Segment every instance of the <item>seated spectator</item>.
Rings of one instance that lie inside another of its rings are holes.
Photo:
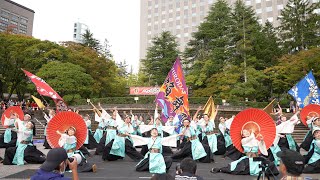
[[[300,175],[303,173],[304,165],[304,160],[303,156],[299,153],[295,151],[287,149],[286,150],[278,152],[277,155],[281,160],[280,163],[279,171],[281,172],[283,176],[281,179],[282,180],[287,180],[292,179],[299,180],[303,180],[303,177]]]
[[[67,153],[66,153],[65,149],[61,148],[55,148],[53,149],[52,149],[48,152],[46,161],[41,165],[39,170],[37,171],[35,175],[32,176],[30,180],[71,180],[71,178],[66,178],[63,173],[65,172],[66,167],[67,165],[72,172],[72,179],[75,180],[79,180],[77,169],[77,161],[75,158],[71,163],[68,159]]]
[[[175,176],[175,180],[190,180],[188,179],[197,180],[203,180],[203,178],[199,176],[195,175],[196,174],[197,166],[196,162],[191,158],[186,158],[182,160],[180,164],[180,168],[181,169],[177,168],[177,175]]]

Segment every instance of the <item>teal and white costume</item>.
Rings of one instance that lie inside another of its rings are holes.
[[[267,156],[268,154],[266,147],[263,141],[258,141],[255,137],[254,133],[250,133],[252,134],[248,137],[244,138],[241,141],[242,146],[246,155],[237,160],[230,163],[227,167],[219,168],[215,168],[214,172],[220,172],[232,174],[247,175],[257,176],[262,169],[258,166],[262,163],[259,159],[255,159],[258,157],[259,150],[263,155]],[[271,162],[266,159],[266,163],[268,164],[268,168],[276,175],[279,174],[279,173],[275,165]]]
[[[99,143],[101,138],[103,137],[104,131],[106,124],[105,119],[101,117],[100,118],[96,112],[95,114],[95,121],[99,122],[98,126],[94,134],[94,137],[97,143]]]
[[[214,125],[212,121],[207,121],[209,122],[205,125],[206,124],[202,124],[202,143],[208,144],[210,148],[212,153],[214,153],[218,150],[217,147],[217,137],[215,133],[214,135]],[[203,142],[205,141],[206,138],[207,140],[207,142]]]
[[[172,163],[172,159],[169,157],[163,157],[162,152],[162,146],[167,146],[176,147],[176,137],[177,135],[170,136],[163,138],[159,136],[154,138],[155,137],[146,138],[134,135],[131,136],[135,146],[147,145],[149,151],[145,155],[143,160],[142,160],[137,164],[136,169],[138,171],[148,171],[151,173],[163,174],[164,173],[169,169]]]
[[[285,148],[293,150],[299,152],[299,147],[293,138],[291,134],[292,134],[294,130],[294,126],[299,123],[299,118],[298,120],[297,114],[295,114],[288,120],[276,126],[276,130],[277,134],[280,134],[280,139],[278,143],[279,146],[282,151]]]
[[[114,140],[112,140],[106,145],[104,151],[103,149],[102,159],[104,160],[113,161],[124,158],[126,153],[131,159],[132,159],[137,161],[142,159],[143,157],[140,153],[139,154],[133,146],[131,140],[127,135],[128,134],[132,134],[133,132],[133,128],[131,124],[128,124],[123,122],[122,124],[118,123],[118,133],[115,137]],[[116,120],[120,123],[121,121]]]
[[[207,163],[211,162],[211,154],[212,154],[209,146],[201,144],[198,138],[195,130],[191,126],[189,127],[183,127],[180,131],[184,134],[184,138],[188,139],[187,140],[187,141],[180,151],[172,155],[172,159],[175,160],[177,160],[182,159],[191,155],[194,160],[199,160],[202,162],[207,162]]]
[[[78,164],[78,168],[77,168],[79,172],[91,172],[93,167],[92,164],[88,163],[85,157],[82,153],[82,152],[76,149],[77,143],[77,138],[74,136],[70,136],[66,134],[62,134],[59,140],[59,145],[65,149],[69,158],[74,156],[76,154],[80,154],[81,158],[81,162]]]
[[[232,141],[230,136],[229,133],[226,132],[227,128],[225,123],[219,123],[219,128],[220,132],[223,136],[224,137],[225,145],[226,148],[230,146],[231,144],[232,146]]]
[[[23,129],[23,131],[17,131],[18,136],[18,140],[19,142],[16,147],[11,147],[7,148],[5,152],[5,156],[3,162],[4,165],[14,165],[12,164],[19,165],[23,165],[26,163],[25,162],[33,164],[42,164],[45,160],[45,155],[34,146],[32,142],[33,138],[33,130],[25,128],[25,126],[21,126],[21,129]]]
[[[310,149],[308,153],[305,157],[305,160],[306,166],[304,169],[303,173],[308,173],[306,174],[313,173],[320,173],[320,139],[316,139],[314,138],[311,144]],[[320,131],[320,128],[315,126],[315,127],[312,132],[312,134],[313,136],[316,131]]]

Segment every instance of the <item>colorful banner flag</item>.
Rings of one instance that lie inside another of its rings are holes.
[[[170,115],[174,117],[177,113],[179,116],[180,121],[184,121],[183,120],[190,117],[189,111],[188,94],[188,90],[185,81],[183,70],[179,59],[178,57],[173,66],[169,72],[168,75],[165,80],[163,85],[161,86],[160,91],[156,97],[156,101],[158,104],[162,109],[162,119],[165,123]]]
[[[210,120],[213,121],[214,121],[215,118],[217,114],[217,110],[216,110],[212,96],[210,96],[208,100],[203,109],[205,115],[206,114],[207,114]]]
[[[316,81],[312,73],[312,71],[311,71],[301,80],[290,90],[288,92],[296,101],[298,106],[301,108],[309,104],[320,104],[319,89],[316,83]]]
[[[66,111],[68,108],[66,104],[62,98],[60,97],[58,93],[53,90],[44,80],[33,74],[23,69],[22,69],[24,72],[34,84],[36,86],[37,92],[41,95],[49,97],[51,97],[54,101],[56,105],[56,109],[58,112],[61,111]]]

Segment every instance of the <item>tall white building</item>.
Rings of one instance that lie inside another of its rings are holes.
[[[169,31],[177,37],[177,42],[179,46],[179,50],[182,52],[192,36],[192,32],[197,31],[197,28],[206,16],[210,8],[217,0],[141,0],[140,29],[140,59],[145,58],[147,49],[151,44],[151,39],[163,31]],[[276,26],[280,25],[277,19],[288,0],[243,0],[247,6],[252,6],[259,20],[259,22],[264,24],[267,20]],[[237,0],[225,0],[232,5]],[[315,2],[319,0],[311,0]]]
[[[88,28],[88,26],[82,23],[78,22],[77,22],[75,23],[74,24],[73,40],[73,41],[78,43],[82,43],[83,41],[82,33],[83,35],[85,32]]]

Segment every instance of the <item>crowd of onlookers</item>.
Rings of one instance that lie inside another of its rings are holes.
[[[34,111],[39,110],[39,108],[37,104],[33,101],[27,100],[17,101],[19,100],[15,100],[9,99],[11,100],[0,100],[0,110],[4,110],[12,106],[19,106],[23,109],[21,110],[28,111]]]

